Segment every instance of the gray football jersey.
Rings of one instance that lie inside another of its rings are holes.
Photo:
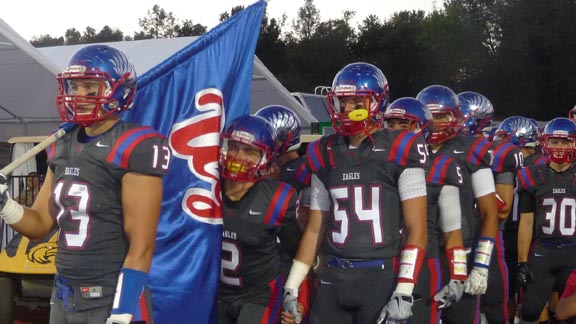
[[[49,167],[54,175],[51,202],[51,209],[60,229],[56,265],[58,273],[69,279],[82,283],[106,286],[114,286],[120,269],[129,247],[129,243],[123,229],[122,192],[122,178],[128,171],[155,176],[166,175],[171,156],[167,141],[163,136],[151,128],[120,121],[108,131],[88,141],[79,141],[83,133],[83,129],[77,128],[50,146],[47,150]]]

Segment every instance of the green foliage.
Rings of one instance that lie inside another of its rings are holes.
[[[415,96],[423,88],[432,84],[444,84],[457,92],[472,90],[486,95],[494,105],[497,118],[501,119],[513,115],[521,115],[542,120],[565,115],[575,102],[576,62],[573,58],[576,48],[576,2],[572,0],[543,1],[539,0],[443,0],[443,8],[429,13],[421,11],[401,11],[389,17],[366,16],[358,26],[350,26],[355,11],[345,10],[341,18],[322,21],[320,12],[311,0],[304,0],[302,5],[295,14],[297,18],[288,25],[286,16],[270,17],[264,13],[256,54],[289,91],[313,92],[316,86],[329,86],[338,70],[350,62],[362,61],[374,64],[382,69],[390,84],[392,99],[405,96]],[[208,28],[188,20],[179,21],[173,14],[155,5],[146,17],[139,19],[140,30],[132,36],[124,37],[121,31],[106,26],[99,32],[88,26],[83,33],[73,28],[67,30],[64,37],[41,35],[30,41],[36,47],[125,40],[202,35]],[[220,21],[224,21],[245,7],[236,6],[220,15]]]

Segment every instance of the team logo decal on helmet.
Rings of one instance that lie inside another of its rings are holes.
[[[536,146],[539,136],[538,125],[528,118],[520,116],[512,116],[503,120],[498,126],[494,134],[494,141],[508,142],[519,147],[530,146]]]
[[[463,118],[463,123],[461,131],[461,134],[474,136],[481,133],[483,129],[491,124],[494,114],[494,109],[490,101],[484,96],[478,93],[470,91],[467,91],[457,94],[458,100],[459,98],[461,114]]]
[[[279,144],[278,151],[278,156],[288,152],[296,150],[301,146],[300,137],[301,125],[298,116],[293,111],[286,107],[278,105],[270,105],[260,109],[254,114],[267,120],[270,125],[274,128],[277,134]]]

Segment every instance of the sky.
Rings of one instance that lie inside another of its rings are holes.
[[[88,25],[98,32],[106,25],[114,29],[119,29],[127,36],[131,36],[139,30],[138,19],[146,17],[156,3],[167,12],[172,12],[174,17],[180,20],[190,19],[195,24],[202,24],[210,29],[218,24],[220,14],[238,5],[248,6],[258,0],[214,0],[210,1],[188,0],[109,0],[87,1],[53,0],[49,1],[33,0],[2,0],[0,4],[0,17],[26,40],[31,40],[33,37],[48,34],[54,37],[64,36],[67,29],[74,28],[83,33]],[[435,4],[440,9],[442,5],[442,0],[356,0],[352,1],[334,0],[314,0],[314,4],[320,13],[321,21],[340,18],[345,10],[356,10],[356,15],[352,23],[352,27],[360,24],[364,18],[371,14],[376,14],[382,20],[389,18],[393,13],[405,10],[422,10],[430,12]],[[298,9],[304,5],[305,0],[269,0],[267,7],[268,16],[272,18],[280,18],[283,14],[287,15],[289,24],[296,18]]]

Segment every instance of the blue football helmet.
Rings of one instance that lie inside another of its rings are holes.
[[[113,114],[119,114],[123,111],[131,108],[136,89],[136,73],[133,66],[123,52],[108,45],[90,45],[82,48],[72,55],[65,70],[57,75],[59,93],[56,100],[60,118],[66,122],[75,122],[82,126],[89,126],[98,121],[106,119]]]
[[[424,106],[420,101],[414,98],[404,97],[396,100],[390,104],[384,114],[384,128],[390,128],[388,122],[393,119],[408,120],[408,129],[423,136],[427,140],[429,139],[433,122],[433,116],[429,109]]]
[[[339,133],[343,135],[352,135],[370,131],[374,127],[381,127],[382,119],[382,115],[388,103],[389,94],[388,87],[388,82],[381,70],[372,64],[357,62],[348,65],[341,69],[336,75],[333,81],[331,91],[328,92],[328,106],[334,129]],[[346,111],[347,102],[351,102],[354,106],[351,111]]]
[[[273,127],[264,119],[258,116],[243,115],[232,121],[221,135],[220,163],[222,176],[231,180],[255,182],[267,176],[270,167],[275,160],[277,135]]]
[[[539,137],[538,125],[534,123],[534,121],[528,118],[520,116],[513,116],[505,119],[499,124],[494,134],[494,141],[508,142],[519,147],[531,146],[535,148]]]
[[[461,127],[461,120],[460,103],[456,94],[448,87],[440,85],[432,85],[425,88],[419,92],[416,98],[426,106],[431,112],[433,117],[444,116],[444,121],[440,122],[435,120],[432,133],[429,142],[434,145],[440,144],[458,135]]]
[[[278,156],[288,152],[296,150],[301,146],[300,137],[301,126],[299,118],[293,111],[286,107],[278,105],[270,105],[260,109],[254,114],[267,120],[268,122],[276,131],[278,139]]]
[[[466,91],[457,95],[460,102],[460,108],[463,119],[462,129],[460,133],[464,135],[474,136],[482,133],[482,129],[490,125],[494,115],[494,110],[490,101],[484,96],[478,93],[470,91]]]
[[[568,163],[574,161],[574,155],[576,152],[576,123],[567,118],[561,117],[560,118],[556,118],[550,121],[543,129],[540,142],[542,146],[542,150],[545,155],[547,155],[550,161],[558,163]],[[566,147],[559,147],[551,145],[551,139],[556,139],[558,138],[567,140],[571,143]]]

